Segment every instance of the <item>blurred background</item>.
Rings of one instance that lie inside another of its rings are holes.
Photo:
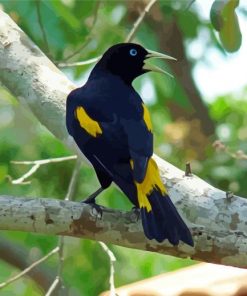
[[[247,161],[247,71],[246,57],[247,47],[246,34],[241,37],[236,19],[242,29],[247,27],[247,1],[222,1],[236,4],[236,16],[231,27],[239,39],[228,42],[228,35],[219,30],[217,23],[212,13],[218,10],[212,11],[213,1],[195,0],[173,0],[169,1],[157,1],[142,23],[133,40],[150,49],[166,53],[176,57],[179,61],[165,64],[157,64],[174,75],[175,79],[155,73],[146,74],[135,81],[134,85],[148,106],[152,116],[155,136],[155,153],[183,170],[186,162],[190,161],[193,172],[214,186],[241,196],[246,195],[247,189],[246,175]],[[0,0],[0,6],[65,74],[79,86],[85,82],[94,64],[79,66],[69,66],[74,62],[86,61],[102,54],[107,48],[116,43],[123,42],[148,1],[102,1],[50,0],[24,1]],[[9,177],[17,178],[24,174],[28,168],[22,165],[10,164],[14,160],[31,160],[52,158],[70,155],[69,151],[42,126],[29,110],[25,108],[0,84],[0,194],[40,197],[49,197],[61,199],[65,197],[74,164],[74,160],[42,166],[30,179],[31,183],[26,185],[12,185]],[[63,279],[70,295],[96,295],[109,288],[109,260],[97,242],[70,238],[66,238]],[[191,260],[182,259],[114,246],[109,246],[116,256],[115,271],[115,284],[118,286],[197,263]],[[36,260],[56,246],[58,238],[33,234],[12,232],[2,232],[0,240],[0,282],[14,274],[28,263]],[[24,277],[0,291],[0,295],[41,295],[56,275],[57,257],[52,257],[39,268],[36,278]],[[81,200],[93,192],[98,183],[91,168],[83,166],[76,192],[76,199]],[[100,204],[114,208],[129,210],[131,206],[126,197],[114,188],[109,188],[99,199]]]

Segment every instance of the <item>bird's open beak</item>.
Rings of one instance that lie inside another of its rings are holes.
[[[160,53],[155,51],[149,50],[147,50],[148,52],[145,58],[143,68],[141,69],[145,70],[157,72],[161,73],[166,74],[173,78],[173,75],[172,75],[166,71],[160,68],[159,67],[148,63],[148,59],[152,58],[156,58],[172,60],[176,60],[175,58],[165,54]]]

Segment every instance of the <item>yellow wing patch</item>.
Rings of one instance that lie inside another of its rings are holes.
[[[143,119],[146,125],[148,130],[151,131],[152,131],[152,124],[149,112],[147,108],[144,104],[142,104],[143,108]]]
[[[75,111],[76,118],[77,118],[79,122],[81,127],[87,131],[91,136],[96,137],[102,134],[102,130],[98,122],[92,119],[87,113],[84,108],[80,106],[81,107],[77,107]]]
[[[138,200],[140,208],[146,208],[147,212],[150,212],[152,209],[151,205],[148,199],[148,195],[150,195],[154,189],[158,189],[162,194],[163,195],[167,194],[167,191],[164,185],[161,180],[156,162],[151,158],[150,158],[148,163],[146,175],[142,183],[135,182],[137,188]]]

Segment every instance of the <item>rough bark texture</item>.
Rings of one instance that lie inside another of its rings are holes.
[[[76,86],[63,75],[63,74],[42,52],[25,34],[11,19],[7,14],[0,10],[0,80],[22,104],[29,106],[32,111],[43,125],[47,127],[55,136],[63,140],[67,138],[68,136],[65,126],[65,122],[64,118],[65,112],[65,101],[67,94]]]
[[[161,244],[145,239],[140,222],[136,223],[136,217],[131,213],[124,213],[107,209],[104,210],[102,219],[93,213],[91,207],[87,205],[82,205],[78,203],[47,199],[29,199],[21,197],[0,197],[0,229],[7,230],[29,231],[48,234],[60,234],[88,238],[124,246],[183,257],[190,257],[197,260],[243,267],[247,268],[247,201],[239,197],[226,198],[226,193],[214,188],[202,180],[194,176],[190,177],[185,177],[183,172],[159,158],[155,157],[161,172],[162,177],[168,187],[169,193],[182,216],[191,227],[195,243],[195,248],[182,244],[177,247],[173,247],[166,242]],[[24,104],[28,105],[42,123],[57,137],[68,144],[68,135],[65,128],[64,112],[66,95],[74,86],[41,52],[6,14],[0,10],[0,81]]]

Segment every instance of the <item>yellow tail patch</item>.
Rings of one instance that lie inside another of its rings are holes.
[[[91,136],[96,137],[101,134],[102,134],[102,130],[98,122],[92,119],[86,112],[84,108],[80,106],[81,107],[77,107],[75,111],[76,118],[77,118],[79,122],[81,127],[87,131]]]
[[[152,131],[152,124],[149,112],[147,108],[144,104],[142,104],[143,108],[143,119],[146,125],[148,130],[151,131]]]
[[[150,158],[148,162],[147,170],[146,175],[142,183],[135,182],[137,188],[138,200],[140,208],[146,208],[147,212],[150,212],[152,209],[151,205],[148,199],[148,195],[150,195],[154,189],[158,189],[164,196],[167,192],[167,191],[164,185],[161,180],[156,162],[151,158]],[[131,164],[133,170],[133,160]]]

